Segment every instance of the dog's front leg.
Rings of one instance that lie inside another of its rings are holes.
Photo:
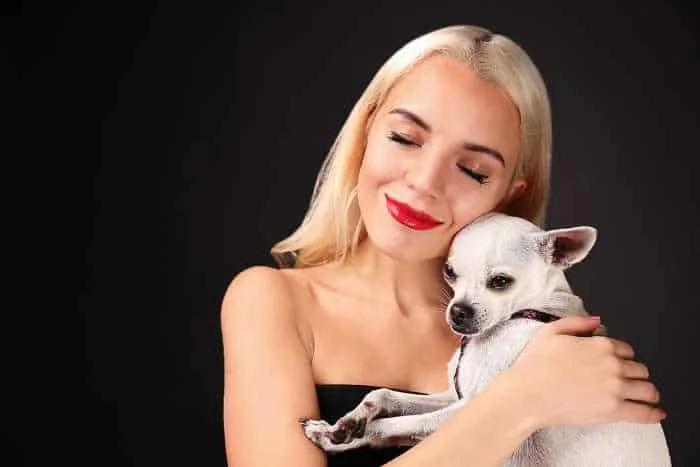
[[[467,404],[467,400],[462,399],[441,409],[426,413],[377,419],[369,423],[365,428],[364,443],[377,447],[398,446],[411,446],[426,438],[445,420]]]
[[[305,435],[318,446],[329,452],[336,452],[354,448],[366,444],[365,433],[365,428],[371,421],[381,417],[391,417],[431,412],[444,408],[456,400],[455,394],[450,391],[428,395],[407,393],[388,389],[378,389],[368,393],[359,405],[340,419],[333,425],[329,425],[327,422],[310,420],[303,423]]]

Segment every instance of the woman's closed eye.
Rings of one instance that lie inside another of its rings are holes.
[[[458,164],[458,168],[464,173],[475,180],[482,185],[488,183],[488,176],[484,174],[478,172],[463,165]]]
[[[388,136],[388,139],[404,146],[418,146],[418,143],[417,143],[405,136],[399,133],[391,130]]]
[[[458,164],[457,163],[457,167],[464,173],[482,185],[488,183],[488,176],[472,169],[464,165]],[[403,146],[420,146],[420,144],[412,140],[406,136],[402,134],[395,131],[389,131],[388,139],[399,144]]]

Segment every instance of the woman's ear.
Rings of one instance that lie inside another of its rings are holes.
[[[509,189],[508,193],[506,197],[506,203],[509,203],[519,198],[526,191],[527,187],[527,181],[520,179],[514,181]]]
[[[505,214],[509,214],[511,203],[515,201],[522,196],[525,192],[527,188],[527,181],[520,179],[518,179],[513,181],[511,185],[502,199],[493,211],[500,212]]]

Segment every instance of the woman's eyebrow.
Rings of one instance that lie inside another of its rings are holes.
[[[478,152],[491,156],[500,162],[500,163],[505,169],[506,165],[505,160],[499,151],[485,146],[473,143],[466,143],[462,146],[469,151]]]
[[[482,153],[490,156],[498,160],[503,167],[506,166],[504,158],[500,152],[492,148],[479,144],[467,142],[463,144],[463,148],[469,151]],[[388,113],[391,114],[397,114],[411,121],[426,131],[431,132],[432,130],[429,124],[413,112],[400,108],[395,108]]]
[[[431,127],[422,119],[414,113],[404,109],[400,108],[395,108],[388,113],[391,114],[397,114],[402,116],[411,121],[428,132],[432,131]]]

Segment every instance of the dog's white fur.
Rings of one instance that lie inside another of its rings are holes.
[[[487,214],[463,229],[453,240],[447,262],[455,278],[449,282],[455,293],[446,310],[447,321],[454,331],[464,336],[466,345],[452,357],[448,365],[450,388],[444,393],[425,395],[382,389],[370,392],[357,407],[332,425],[322,420],[308,420],[303,423],[305,435],[329,454],[367,445],[380,446],[415,444],[433,432],[442,421],[464,406],[492,380],[494,376],[512,364],[542,322],[530,319],[509,319],[513,312],[524,309],[536,309],[561,317],[569,315],[587,315],[581,300],[572,292],[563,270],[585,258],[595,242],[597,231],[590,226],[544,231],[526,220],[501,214]],[[595,466],[664,467],[672,464],[661,424],[641,424],[620,422],[586,427],[554,427],[536,431],[515,452],[505,465],[509,467],[546,466],[587,467]],[[495,291],[488,283],[496,275],[506,275],[514,280],[509,287]],[[471,307],[474,316],[460,317],[455,303]]]

